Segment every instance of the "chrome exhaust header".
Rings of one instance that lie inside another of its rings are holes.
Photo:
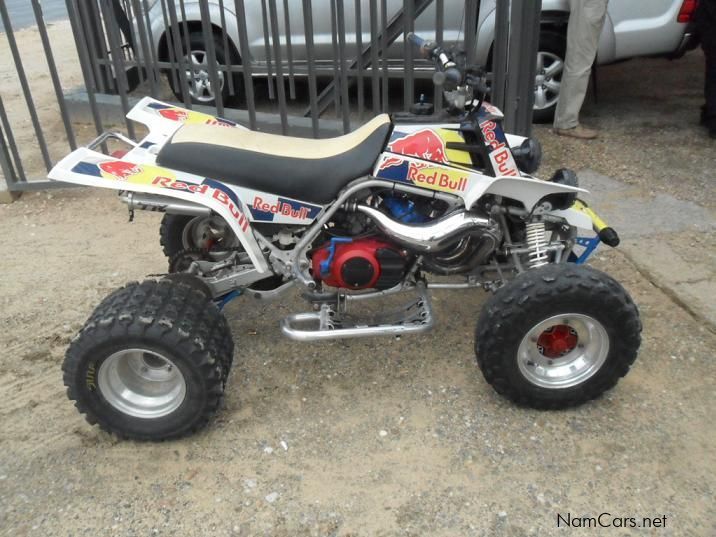
[[[128,205],[130,212],[136,210],[145,210],[163,212],[171,214],[194,216],[210,216],[211,210],[206,207],[177,199],[156,195],[131,192],[124,192],[120,194],[120,200]]]
[[[492,231],[495,225],[494,221],[487,217],[474,212],[463,210],[451,213],[437,220],[423,224],[407,225],[393,219],[381,211],[363,204],[355,205],[355,210],[369,216],[383,232],[396,242],[413,250],[422,253],[432,253],[439,252],[454,244],[463,237],[483,231]]]

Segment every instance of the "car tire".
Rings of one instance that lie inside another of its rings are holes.
[[[540,34],[538,57],[538,67],[537,78],[535,82],[535,104],[533,114],[533,123],[551,123],[555,115],[559,93],[558,86],[561,82],[566,54],[566,35],[552,29],[543,29]],[[558,62],[558,72],[552,73],[548,76],[540,72],[540,62],[545,71],[554,62]],[[538,105],[539,89],[546,95],[546,105]]]

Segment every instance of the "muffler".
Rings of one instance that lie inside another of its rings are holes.
[[[442,251],[452,245],[465,236],[478,233],[482,230],[486,231],[494,229],[494,222],[487,217],[465,210],[454,212],[434,221],[425,224],[407,225],[393,219],[381,211],[363,204],[355,205],[355,210],[369,216],[383,232],[396,242],[414,251],[422,253],[434,253]]]
[[[181,200],[157,195],[145,194],[133,192],[124,192],[120,194],[120,200],[128,205],[129,211],[140,210],[145,210],[163,212],[171,214],[194,216],[208,216],[212,213],[209,208]]]

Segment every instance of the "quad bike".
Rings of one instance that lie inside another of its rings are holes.
[[[157,440],[179,437],[201,428],[219,408],[235,348],[222,308],[231,299],[270,301],[297,287],[309,304],[308,312],[290,314],[280,323],[283,334],[297,342],[380,335],[399,336],[431,330],[436,320],[429,295],[432,290],[481,288],[492,292],[477,321],[475,351],[485,379],[500,393],[519,404],[542,409],[558,409],[589,401],[614,386],[636,360],[641,326],[636,306],[619,282],[583,264],[601,241],[615,247],[619,238],[579,197],[576,174],[561,169],[548,182],[532,176],[540,161],[540,146],[533,140],[503,133],[501,111],[483,101],[485,86],[481,71],[456,64],[449,52],[411,35],[411,40],[437,64],[435,82],[443,85],[451,111],[433,115],[379,116],[346,136],[320,140],[285,137],[251,131],[229,121],[144,98],[127,116],[148,126],[149,134],[138,143],[116,133],[107,133],[64,158],[49,174],[55,180],[117,190],[132,214],[141,208],[170,214],[162,229],[165,250],[171,255],[169,274],[118,289],[100,303],[70,345],[62,368],[69,396],[89,422],[126,438]],[[404,308],[372,318],[348,313],[349,307],[399,292],[414,295]],[[108,156],[94,150],[114,137],[132,148],[122,156]]]

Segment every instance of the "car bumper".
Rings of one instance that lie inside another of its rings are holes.
[[[677,49],[668,57],[671,59],[677,59],[683,56],[687,52],[697,47],[699,42],[698,36],[692,24],[689,24],[685,33]]]

